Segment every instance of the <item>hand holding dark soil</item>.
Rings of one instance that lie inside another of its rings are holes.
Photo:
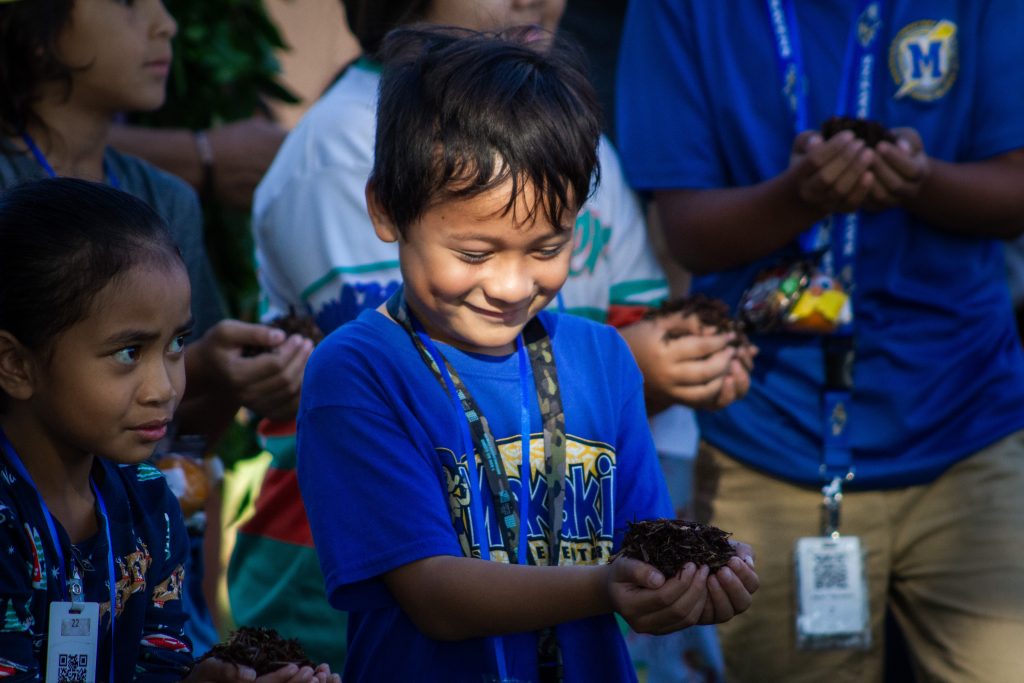
[[[687,562],[692,562],[697,566],[707,565],[713,574],[737,553],[728,539],[731,534],[713,526],[679,520],[657,519],[630,523],[621,548],[609,561],[613,561],[620,556],[637,559],[655,567],[666,577],[675,576]]]
[[[293,663],[300,667],[308,666],[315,669],[316,665],[309,660],[296,639],[283,639],[274,629],[259,627],[242,627],[232,633],[227,642],[218,644],[200,658],[197,662],[210,658],[215,658],[225,662],[252,668],[258,676],[273,672]]]
[[[311,340],[315,346],[323,339],[324,335],[312,316],[298,314],[294,307],[290,307],[289,314],[280,316],[268,322],[267,325],[281,329],[288,335],[297,334]],[[269,352],[271,348],[259,347],[248,347],[243,351],[243,356],[250,357]]]
[[[748,342],[743,323],[731,315],[728,305],[723,301],[700,294],[695,294],[666,301],[659,307],[648,312],[645,317],[654,318],[677,314],[684,317],[691,315],[696,316],[702,325],[712,328],[718,333],[734,332],[737,336],[731,345],[740,346]],[[673,330],[666,333],[667,340],[684,333]]]
[[[896,137],[883,125],[877,121],[843,116],[832,116],[822,124],[821,130],[823,138],[827,140],[843,130],[850,130],[870,148],[875,148],[879,142],[885,141],[896,145]]]

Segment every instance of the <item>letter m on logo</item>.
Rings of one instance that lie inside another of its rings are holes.
[[[910,42],[908,48],[911,57],[913,70],[911,76],[912,79],[917,80],[921,79],[929,68],[931,69],[931,78],[940,79],[942,75],[940,68],[940,53],[942,45],[942,41],[930,41],[926,43],[927,47],[927,51],[925,52],[920,42]]]

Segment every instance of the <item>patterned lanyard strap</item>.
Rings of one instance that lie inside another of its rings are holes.
[[[522,518],[528,509],[530,487],[528,399],[523,380],[528,376],[523,357],[528,356],[542,421],[545,459],[546,503],[550,514],[548,528],[548,563],[555,566],[558,562],[565,493],[565,421],[551,340],[538,318],[531,319],[517,343],[520,358],[523,473],[521,480],[520,507],[516,508],[504,464],[486,418],[456,371],[428,337],[419,322],[409,311],[401,287],[386,303],[390,316],[405,329],[426,364],[447,393],[454,393],[454,397],[465,416],[472,442],[467,445],[467,467],[474,481],[475,459],[472,451],[480,453],[505,548],[512,563],[530,563],[526,545],[526,532],[521,533]],[[480,546],[483,559],[489,559],[484,527],[479,525]]]

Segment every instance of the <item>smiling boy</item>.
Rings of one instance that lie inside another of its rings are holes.
[[[609,326],[543,311],[567,278],[574,220],[594,177],[599,126],[595,97],[574,54],[559,44],[538,52],[516,38],[450,30],[405,29],[391,34],[384,46],[374,169],[366,191],[377,237],[397,243],[404,288],[377,311],[368,311],[321,342],[307,369],[298,421],[299,480],[332,605],[350,612],[346,680],[635,680],[635,675],[612,612],[619,612],[637,631],[659,633],[726,620],[747,608],[757,584],[749,547],[738,543],[739,555],[715,575],[690,564],[675,577],[664,577],[650,566],[627,558],[608,564],[628,521],[673,515],[647,426],[641,375],[621,337]]]

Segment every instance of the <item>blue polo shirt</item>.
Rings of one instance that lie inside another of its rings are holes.
[[[1012,318],[1000,241],[951,236],[900,209],[862,214],[855,260],[856,290],[854,297],[856,358],[849,426],[856,476],[854,488],[886,488],[929,482],[952,464],[1024,426],[1024,362]],[[782,95],[773,30],[765,2],[690,2],[683,0],[648,0],[630,5],[620,63],[618,111],[622,159],[631,182],[640,189],[740,187],[774,178],[787,167],[794,132],[792,115]],[[948,162],[972,162],[1024,147],[1024,3],[1007,0],[976,2],[898,0],[884,3],[873,87],[873,117],[889,127],[916,127],[930,156]],[[822,459],[821,338],[777,335],[754,338],[760,349],[750,394],[725,411],[701,415],[701,432],[706,439],[750,465],[797,482],[817,483]],[[840,0],[795,3],[807,77],[809,122],[815,127],[834,114],[854,4]],[[695,280],[694,289],[735,303],[759,270],[783,256],[785,250],[757,262]]]

